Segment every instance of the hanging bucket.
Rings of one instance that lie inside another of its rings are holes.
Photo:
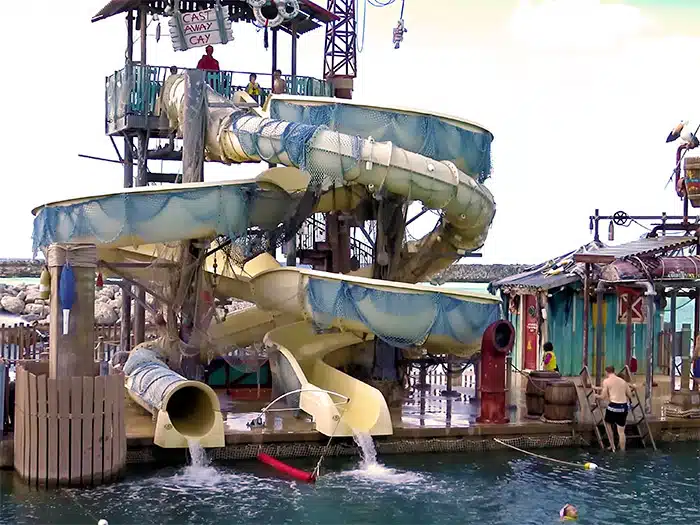
[[[295,468],[280,461],[264,453],[258,453],[257,459],[263,463],[291,477],[296,480],[308,483],[315,483],[316,479],[315,475]]]

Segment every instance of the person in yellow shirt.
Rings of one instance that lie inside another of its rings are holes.
[[[553,349],[553,346],[551,342],[546,342],[543,346],[544,353],[543,358],[543,366],[546,371],[550,371],[559,372],[559,369],[557,365],[557,359]]]
[[[560,519],[563,521],[572,521],[578,519],[578,512],[575,506],[570,504],[566,504],[560,511]]]
[[[249,82],[246,88],[246,92],[254,99],[258,102],[260,102],[259,98],[260,96],[260,86],[257,82],[257,76],[255,73],[251,73],[249,77]]]

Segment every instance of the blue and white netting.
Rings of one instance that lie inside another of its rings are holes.
[[[337,183],[342,183],[346,172],[355,168],[361,157],[363,138],[354,134],[348,135],[337,130],[334,137],[329,137],[323,149],[314,150],[311,146],[318,132],[329,130],[327,126],[323,125],[268,119],[261,123],[259,118],[243,111],[232,116],[232,129],[245,153],[250,156],[258,157],[269,162],[291,165],[310,175],[310,188]],[[273,143],[267,140],[272,138],[280,142],[270,150]],[[341,152],[351,151],[351,156],[342,155]]]
[[[323,126],[344,134],[371,137],[378,142],[391,142],[397,146],[439,161],[453,161],[460,170],[482,183],[491,175],[491,149],[492,135],[487,132],[464,129],[435,116],[394,112],[344,104],[331,103],[319,105],[304,105],[273,98],[270,105],[271,118],[314,126]]]
[[[251,209],[258,194],[257,185],[229,185],[186,188],[176,191],[145,193],[126,193],[92,199],[63,206],[51,206],[42,208],[35,217],[33,229],[33,247],[35,256],[39,249],[53,243],[78,242],[85,239],[98,244],[109,244],[117,242],[121,238],[138,238],[142,243],[175,241],[185,238],[199,238],[203,232],[209,235],[228,235],[232,238],[240,237],[247,231]]]
[[[328,328],[336,318],[362,322],[380,339],[395,347],[404,348],[422,345],[430,335],[446,336],[467,345],[478,345],[486,328],[501,317],[499,303],[484,303],[459,299],[439,293],[408,293],[381,291],[346,282],[310,278],[306,290],[308,302],[311,307],[314,323],[321,328]]]

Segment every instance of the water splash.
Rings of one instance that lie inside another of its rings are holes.
[[[210,465],[210,461],[206,454],[205,448],[203,448],[198,440],[188,440],[188,445],[191,461],[191,467],[194,469],[199,469],[208,467]]]
[[[407,472],[403,472],[388,467],[377,461],[377,453],[371,434],[355,432],[353,435],[354,440],[360,450],[361,460],[358,469],[353,470],[343,473],[343,475],[381,483],[394,484],[407,484],[420,481],[424,478],[417,473]]]
[[[219,483],[221,477],[216,468],[212,467],[209,459],[204,448],[203,448],[198,440],[189,440],[188,444],[190,460],[190,464],[179,474],[175,476],[176,480],[183,485],[190,486],[214,485]]]
[[[376,458],[377,454],[372,437],[369,433],[354,432],[353,437],[355,442],[360,449],[361,459],[361,463],[360,465],[363,470],[368,470],[378,465]]]

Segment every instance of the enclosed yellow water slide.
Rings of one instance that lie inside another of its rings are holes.
[[[409,341],[437,352],[468,355],[478,350],[482,330],[500,315],[498,301],[490,296],[412,285],[483,245],[496,209],[490,192],[474,178],[478,171],[469,169],[478,159],[464,151],[463,145],[472,142],[488,146],[492,137],[486,129],[462,120],[410,110],[368,106],[334,99],[275,97],[266,108],[278,117],[275,121],[259,109],[244,110],[207,89],[207,131],[204,143],[207,160],[228,163],[266,161],[286,166],[269,170],[252,179],[226,182],[171,185],[50,203],[35,210],[34,249],[47,247],[51,242],[92,242],[98,245],[99,257],[106,262],[145,262],[177,256],[161,244],[180,240],[242,235],[251,224],[268,230],[285,221],[298,202],[312,175],[326,174],[322,195],[313,211],[353,210],[367,196],[379,198],[386,192],[422,202],[443,215],[435,230],[417,243],[411,254],[400,262],[398,283],[294,268],[281,268],[275,259],[264,253],[241,267],[218,265],[216,295],[254,302],[258,306],[231,315],[222,323],[212,323],[209,334],[213,341],[242,347],[263,340],[273,351],[271,357],[278,376],[289,379],[282,388],[300,387],[299,407],[312,416],[320,433],[349,436],[353,431],[381,435],[393,433],[387,402],[378,390],[335,369],[349,349],[368,341],[375,335],[390,343]],[[160,103],[176,132],[183,134],[187,82],[183,77],[172,79],[164,88]],[[426,124],[439,139],[426,146],[416,123]],[[336,392],[351,400],[344,407],[323,390]],[[337,116],[328,121],[314,110],[319,108]],[[214,271],[213,255],[205,263],[207,271]],[[436,159],[415,152],[435,151]],[[384,120],[369,127],[370,117]],[[148,270],[129,270],[134,277]],[[318,334],[319,323],[327,331]],[[284,121],[285,112],[294,119]]]

